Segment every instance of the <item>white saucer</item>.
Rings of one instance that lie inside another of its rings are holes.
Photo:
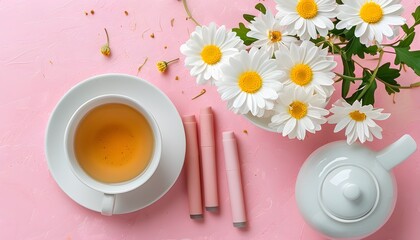
[[[122,74],[107,74],[93,77],[82,82],[71,89],[60,101],[51,115],[46,136],[46,154],[49,168],[53,177],[60,187],[68,196],[81,205],[99,213],[104,194],[88,187],[77,178],[67,166],[64,142],[64,134],[67,123],[76,109],[86,101],[97,96],[105,94],[119,94],[128,96],[134,99],[151,111],[157,122],[162,134],[162,157],[159,165],[155,173],[149,181],[133,191],[117,195],[115,205],[114,214],[120,214],[132,212],[143,208],[153,203],[163,196],[174,184],[180,173],[184,162],[186,143],[183,125],[180,117],[175,107],[165,94],[149,83],[136,77]]]

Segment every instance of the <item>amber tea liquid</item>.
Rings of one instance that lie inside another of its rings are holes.
[[[128,105],[116,103],[111,103],[98,106],[86,114],[79,124],[76,131],[74,141],[75,154],[79,164],[86,173],[98,181],[106,183],[117,183],[127,181],[134,178],[143,172],[148,165],[152,157],[154,146],[153,130],[145,117],[139,112]]]

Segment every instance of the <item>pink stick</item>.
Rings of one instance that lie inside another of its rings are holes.
[[[230,198],[232,215],[232,217],[234,226],[240,228],[245,227],[247,222],[246,217],[241,176],[237,146],[236,140],[233,132],[223,132],[223,141],[225,161]]]
[[[183,121],[186,137],[186,149],[185,162],[187,182],[188,195],[189,203],[189,211],[191,219],[202,219],[203,217],[202,201],[201,196],[200,170],[199,161],[199,154],[197,132],[197,124],[194,115],[183,116]]]
[[[212,212],[217,211],[219,206],[218,201],[217,181],[216,164],[215,144],[214,137],[214,128],[213,115],[211,107],[206,107],[208,108],[201,109],[200,116],[200,134],[202,166],[203,185],[204,191],[205,206],[206,210]]]

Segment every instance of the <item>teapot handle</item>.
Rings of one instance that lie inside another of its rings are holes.
[[[406,134],[394,143],[378,152],[376,157],[385,169],[390,170],[408,158],[416,149],[417,145],[414,139],[410,135]]]

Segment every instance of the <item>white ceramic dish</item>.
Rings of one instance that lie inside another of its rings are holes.
[[[269,127],[269,123],[271,122],[271,118],[269,117],[264,118],[260,117],[253,116],[251,113],[249,113],[242,116],[246,117],[245,118],[255,125],[267,131],[274,132],[276,133],[276,130]]]
[[[167,96],[158,89],[149,83],[136,77],[122,74],[106,74],[90,78],[73,87],[60,101],[57,105],[51,116],[48,126],[46,138],[46,153],[48,165],[52,176],[63,191],[76,202],[85,207],[94,211],[100,212],[104,193],[96,191],[84,184],[73,174],[65,160],[66,154],[64,140],[64,135],[67,124],[72,115],[84,102],[95,97],[106,94],[117,94],[124,95],[136,100],[151,111],[154,116],[161,131],[162,139],[162,149],[161,160],[155,174],[144,184],[135,190],[117,195],[114,210],[115,215],[133,212],[148,206],[159,199],[173,186],[181,171],[184,162],[186,142],[182,121],[175,107]]]

